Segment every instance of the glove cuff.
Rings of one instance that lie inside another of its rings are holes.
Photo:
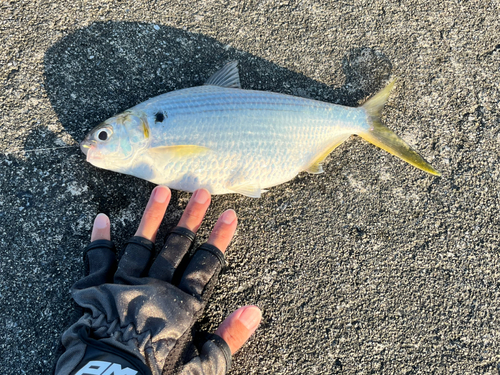
[[[145,375],[152,375],[150,369],[140,360],[114,347],[108,345],[100,341],[90,338],[86,329],[82,327],[78,333],[79,338],[86,346],[85,353],[82,359],[70,374],[71,375],[104,374]]]

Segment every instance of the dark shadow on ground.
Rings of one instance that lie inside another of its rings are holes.
[[[51,102],[65,129],[76,139],[82,139],[91,128],[101,121],[149,98],[169,91],[203,84],[206,79],[227,61],[239,60],[242,88],[272,91],[312,98],[355,107],[360,100],[379,89],[389,77],[392,67],[387,57],[380,52],[367,47],[354,49],[347,52],[342,63],[346,81],[340,89],[330,87],[250,54],[225,45],[212,38],[178,29],[151,24],[119,22],[93,23],[87,28],[79,30],[63,38],[48,50],[45,56],[45,75],[46,89]]]

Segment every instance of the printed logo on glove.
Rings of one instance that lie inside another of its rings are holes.
[[[83,368],[78,371],[75,375],[135,375],[139,372],[128,367],[122,369],[120,364],[103,361],[89,361]]]

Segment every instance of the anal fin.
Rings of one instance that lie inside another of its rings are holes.
[[[343,134],[336,137],[329,142],[328,146],[320,151],[313,159],[304,170],[312,174],[319,174],[324,172],[323,168],[321,164],[332,151],[341,144],[348,138],[349,138],[350,134]]]
[[[234,186],[230,186],[226,188],[231,191],[248,197],[255,198],[260,198],[262,193],[266,192],[268,190],[264,190],[258,185],[260,184],[252,183],[248,183],[246,184],[242,184]]]
[[[305,170],[306,172],[313,174],[320,174],[324,172],[324,170],[321,164],[319,163],[315,163],[311,165]]]

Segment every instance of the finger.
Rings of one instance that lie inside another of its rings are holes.
[[[224,254],[235,232],[237,224],[237,216],[234,210],[227,210],[221,215],[214,228],[207,242],[208,243],[217,247]]]
[[[190,373],[194,372],[199,373],[196,369],[200,369],[203,374],[227,374],[231,367],[232,359],[231,350],[227,344],[219,335],[212,334],[207,336],[207,338],[201,349],[200,355],[193,358],[183,367],[182,373],[186,373],[185,369]],[[166,368],[168,372],[170,369]]]
[[[99,239],[90,243],[86,248],[83,255],[84,267],[84,273],[85,277],[74,284],[74,289],[83,289],[99,285],[110,282],[113,280],[114,271],[116,270],[116,258],[115,247],[113,243],[106,239]]]
[[[105,214],[101,213],[97,215],[94,221],[91,237],[91,241],[101,240],[110,240],[110,220]]]
[[[199,228],[207,210],[210,204],[211,198],[210,193],[205,189],[197,189],[191,198],[178,224],[179,227],[185,228],[195,233]]]
[[[215,333],[217,335],[223,338],[230,348],[233,355],[238,350],[239,350],[255,331],[260,323],[262,315],[260,309],[256,306],[249,305],[240,308],[227,317],[224,321],[218,328]]]
[[[154,241],[159,227],[163,218],[171,196],[170,190],[164,186],[158,186],[153,191],[143,215],[138,229],[135,235],[129,242],[122,257],[119,262],[117,270],[115,274],[115,282],[126,284],[133,282],[133,279],[144,276],[154,254]]]
[[[178,226],[171,231],[166,240],[164,247],[154,262],[149,272],[149,276],[161,280],[172,282],[177,268],[189,250],[195,237],[195,233],[199,228],[210,203],[210,193],[204,189],[198,189],[192,196],[179,222]]]
[[[95,218],[91,237],[91,242],[86,248],[83,255],[85,271],[84,272],[85,277],[75,284],[76,290],[99,285],[112,281],[113,275],[116,268],[115,248],[113,243],[110,240],[110,223],[109,219],[106,215],[101,213]]]
[[[212,232],[207,243],[200,246],[189,263],[179,284],[180,289],[194,296],[202,301],[208,300],[214,288],[217,276],[224,265],[224,253],[232,238],[236,229],[237,221],[236,213],[232,210],[227,210],[221,215]]]
[[[169,188],[165,186],[157,186],[153,191],[142,218],[139,227],[134,235],[137,236],[142,237],[154,242],[155,240],[158,229],[163,219],[167,207],[171,197],[171,193]]]

